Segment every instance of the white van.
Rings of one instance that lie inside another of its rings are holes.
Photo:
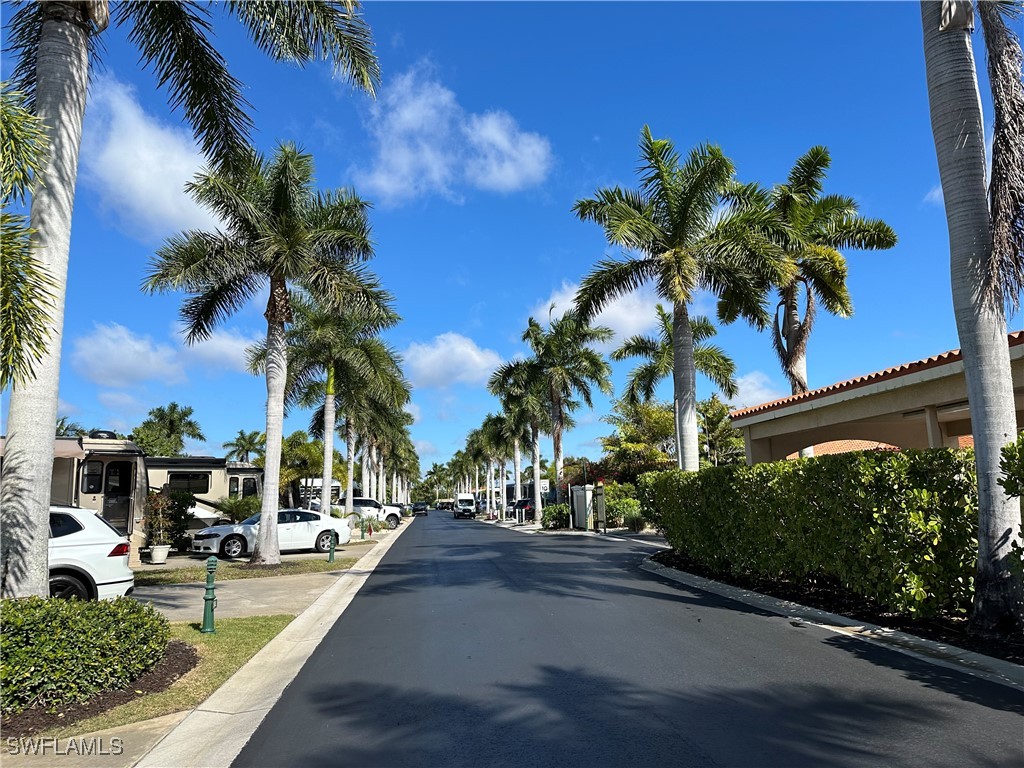
[[[476,502],[472,493],[458,493],[455,498],[454,511],[454,518],[458,519],[463,517],[476,518]]]

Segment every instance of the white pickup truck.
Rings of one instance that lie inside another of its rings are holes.
[[[353,502],[353,511],[363,517],[374,518],[385,524],[388,528],[393,529],[397,528],[401,521],[402,513],[401,508],[395,505],[386,505],[374,499],[361,497],[354,497]]]

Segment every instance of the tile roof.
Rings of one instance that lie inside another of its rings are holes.
[[[950,364],[962,360],[961,350],[955,349],[925,359],[899,365],[813,390],[734,411],[730,415],[733,420],[756,414],[775,410],[795,404],[820,398],[829,395],[858,388],[882,381],[889,380],[921,371]],[[1008,346],[1012,347],[1024,344],[1024,330],[1008,334]]]

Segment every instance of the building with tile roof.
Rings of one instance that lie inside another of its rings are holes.
[[[971,443],[971,427],[961,350],[952,350],[922,360],[903,364],[799,394],[731,412],[732,423],[744,435],[748,464],[784,459],[806,447],[841,441],[867,441],[869,449],[956,447]],[[1008,335],[1018,425],[1024,424],[1024,330]]]

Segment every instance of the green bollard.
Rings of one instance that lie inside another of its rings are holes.
[[[204,612],[201,633],[215,633],[214,618],[214,610],[216,606],[216,601],[214,581],[214,576],[218,563],[218,559],[214,556],[210,556],[206,562],[207,573],[206,590],[204,597]]]
[[[329,552],[328,562],[332,564],[335,560],[335,551],[337,539],[337,533],[334,531],[332,531],[332,535],[330,547]]]

